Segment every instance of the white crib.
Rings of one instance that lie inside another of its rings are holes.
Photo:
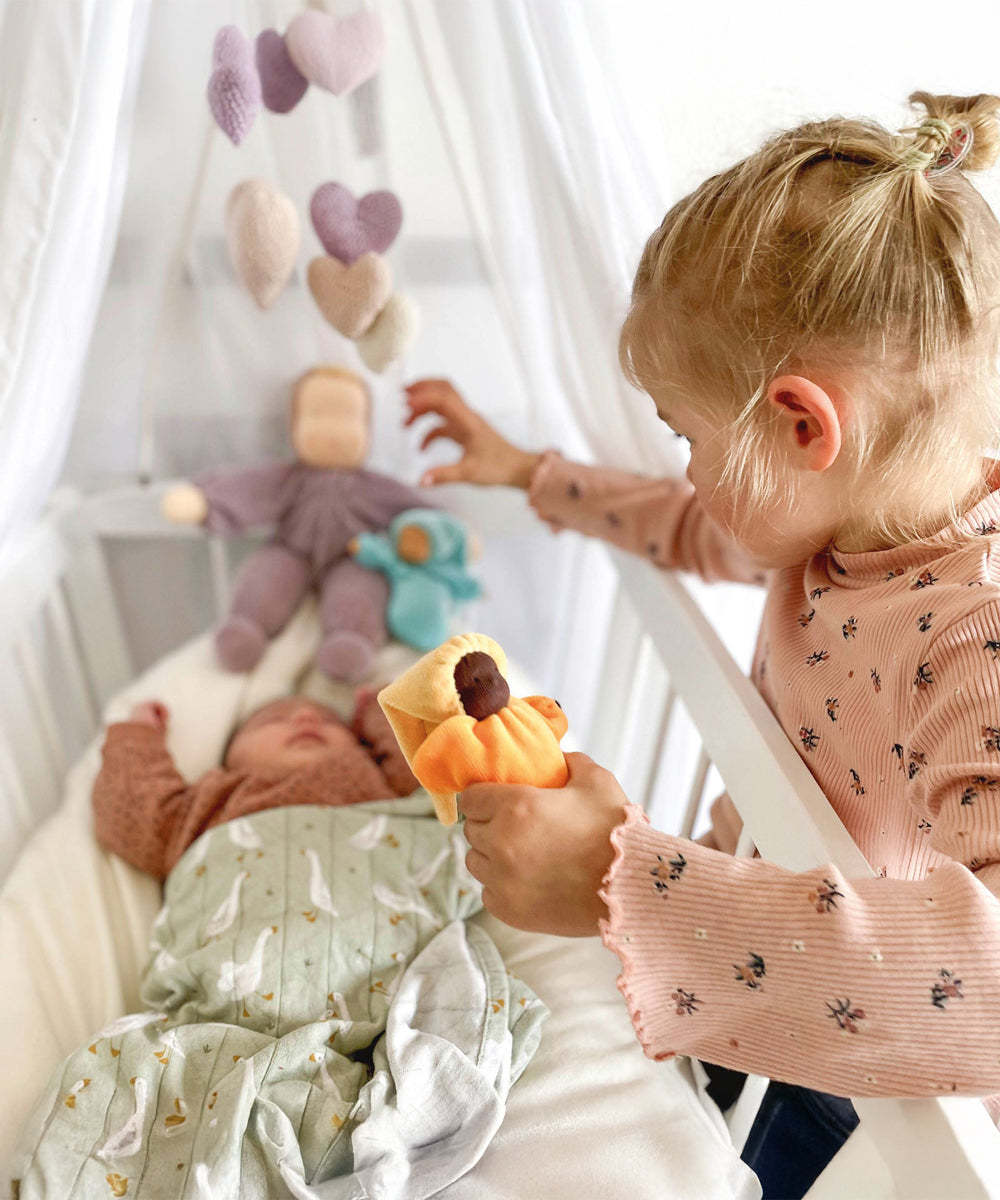
[[[741,852],[753,851],[797,871],[832,861],[850,878],[872,873],[779,727],[679,577],[658,572],[645,563],[589,543],[581,549],[580,571],[589,579],[605,579],[603,598],[610,616],[605,644],[591,655],[565,653],[559,691],[577,730],[577,745],[617,772],[632,799],[644,803],[656,823],[691,833],[717,769],[745,822]],[[98,729],[103,704],[133,676],[132,656],[111,577],[106,565],[106,547],[122,539],[139,539],[149,547],[168,545],[163,539],[187,539],[214,583],[217,604],[224,607],[236,547],[193,531],[166,526],[159,515],[160,488],[129,485],[84,498],[69,492],[56,493],[45,516],[0,557],[0,810],[6,823],[0,830],[0,869],[5,873],[22,843],[58,802],[66,769]],[[1000,1197],[1000,1136],[977,1100],[857,1100],[862,1125],[810,1192],[810,1196]],[[748,1129],[765,1080],[746,1090],[729,1121],[737,1146]],[[674,751],[679,723],[696,729],[701,748]],[[576,722],[573,712],[588,694],[601,699]],[[683,784],[672,761],[688,755]],[[679,817],[675,794],[683,786],[687,809]],[[573,626],[566,630],[566,645],[573,647]]]

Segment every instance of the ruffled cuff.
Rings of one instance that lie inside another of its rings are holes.
[[[637,1036],[646,1055],[660,1061],[676,1056],[673,1051],[655,1051],[647,1031],[647,1024],[633,987],[636,970],[631,949],[631,936],[627,931],[620,886],[622,875],[627,873],[625,846],[626,837],[629,831],[644,827],[651,828],[648,817],[644,810],[635,804],[627,804],[625,821],[612,831],[611,840],[615,854],[598,894],[608,907],[609,917],[598,921],[603,944],[618,956],[623,968],[616,983],[625,1000]]]

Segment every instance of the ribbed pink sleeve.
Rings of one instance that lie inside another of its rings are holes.
[[[648,478],[608,468],[570,463],[551,450],[544,455],[532,477],[528,499],[537,512],[554,529],[567,528],[602,539],[648,559],[657,565],[695,572],[708,581],[725,580],[759,584],[764,582],[763,573],[728,535],[707,515],[687,481]]]
[[[1000,1032],[995,999],[1000,989],[1000,909],[994,896],[963,866],[948,863],[920,882],[876,878],[850,883],[829,867],[798,875],[760,859],[738,859],[656,832],[634,807],[614,837],[617,856],[605,890],[611,916],[603,935],[624,965],[620,984],[646,1054],[659,1059],[679,1053],[844,1096],[987,1095],[1000,1089]]]
[[[986,1095],[1000,1091],[1000,899],[1000,646],[1000,600],[980,598],[997,588],[975,547],[908,575],[901,569],[864,591],[812,590],[814,608],[777,647],[782,609],[764,627],[770,644],[770,687],[792,698],[782,723],[797,724],[801,752],[872,862],[889,861],[903,878],[881,877],[849,882],[830,866],[804,873],[790,872],[760,859],[740,860],[654,830],[635,807],[613,837],[616,854],[605,888],[610,917],[602,933],[623,964],[621,985],[645,1050],[655,1058],[683,1052],[731,1067],[843,1095]],[[787,577],[780,584],[786,596],[797,592]]]

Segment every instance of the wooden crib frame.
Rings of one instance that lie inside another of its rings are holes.
[[[595,684],[601,705],[578,744],[622,777],[630,796],[655,813],[664,782],[661,760],[675,722],[683,712],[701,739],[678,832],[691,834],[702,807],[710,768],[715,765],[745,823],[739,853],[754,851],[794,871],[833,862],[848,878],[873,874],[755,689],[733,659],[680,577],[658,571],[638,559],[589,543],[582,552],[581,571],[598,560],[612,582],[610,614]],[[197,538],[206,544],[205,570],[211,572],[217,608],[225,608],[233,560],[229,544],[190,529],[167,526],[158,513],[163,486],[126,485],[85,498],[68,491],[56,492],[45,515],[0,557],[0,795],[6,827],[0,827],[0,845],[6,845],[5,871],[12,855],[59,800],[66,769],[99,728],[102,707],[135,673],[106,559],[105,545],[115,539]],[[894,1195],[900,1197],[1000,1197],[1000,1135],[976,1099],[856,1100],[862,1124],[810,1191],[810,1197]],[[747,1087],[729,1123],[735,1143],[741,1145],[766,1080]]]

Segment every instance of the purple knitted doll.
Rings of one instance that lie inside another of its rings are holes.
[[[264,525],[274,525],[271,539],[245,561],[235,580],[230,615],[216,632],[215,645],[221,663],[231,671],[249,671],[258,662],[269,640],[283,628],[310,587],[317,589],[322,637],[316,662],[331,678],[355,682],[368,675],[375,650],[386,640],[387,581],[383,575],[356,563],[346,550],[357,534],[385,530],[400,511],[427,504],[423,494],[388,477],[362,468],[369,444],[369,393],[361,377],[339,367],[319,367],[304,374],[295,385],[292,402],[292,439],[297,458],[248,468],[213,471],[167,493],[163,508],[169,519],[203,524],[210,533],[227,534]]]

